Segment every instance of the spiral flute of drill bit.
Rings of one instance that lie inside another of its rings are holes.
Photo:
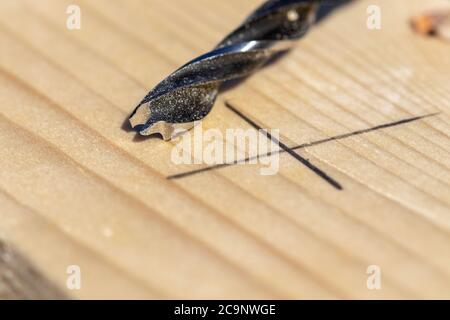
[[[217,45],[214,50],[191,61],[176,71],[160,83],[142,100],[129,119],[132,127],[142,135],[148,135],[159,133],[166,140],[170,140],[174,133],[181,129],[186,130],[192,128],[195,122],[204,118],[211,110],[218,94],[220,85],[225,81],[244,77],[258,70],[274,56],[291,48],[294,44],[295,40],[301,38],[308,30],[314,21],[318,6],[317,1],[309,0],[269,0],[254,12],[244,23]]]

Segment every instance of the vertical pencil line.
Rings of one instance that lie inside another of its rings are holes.
[[[241,112],[235,108],[228,102],[226,100],[225,104],[227,108],[228,108],[254,128],[264,133],[268,139],[277,144],[280,148],[286,152],[313,172],[328,183],[333,187],[338,190],[343,190],[342,185],[322,170],[313,164],[308,160],[304,158],[295,151],[274,137],[268,132],[252,120],[246,116]]]

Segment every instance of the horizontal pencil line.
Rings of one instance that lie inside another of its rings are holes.
[[[332,137],[298,145],[291,148],[291,150],[297,150],[322,144],[329,142],[345,139],[354,136],[360,135],[371,132],[392,127],[409,123],[430,117],[435,116],[439,114],[439,112],[425,115],[408,118],[388,123],[365,129],[359,130],[344,134],[338,135]],[[167,179],[172,180],[184,178],[197,174],[214,170],[236,165],[248,162],[257,159],[271,156],[278,153],[283,153],[288,152],[284,149],[280,149],[268,153],[246,158],[241,160],[238,160],[228,163],[214,165],[203,168],[169,176],[168,175]]]

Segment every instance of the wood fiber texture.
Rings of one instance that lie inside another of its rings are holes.
[[[343,190],[333,188],[288,152],[280,154],[280,173],[267,177],[259,174],[260,165],[230,165],[171,180],[166,177],[202,168],[206,165],[175,165],[170,158],[175,143],[154,139],[135,139],[135,134],[124,129],[125,120],[146,92],[182,64],[209,50],[262,2],[258,0],[113,0],[76,0],[81,9],[81,30],[66,29],[67,7],[73,0],[1,0],[0,7],[0,272],[2,298],[269,298],[301,299],[306,298],[450,298],[450,42],[414,34],[408,19],[427,10],[450,8],[447,0],[359,0],[344,7],[318,25],[288,55],[249,78],[240,85],[221,94],[211,114],[203,122],[203,129],[251,128],[243,116],[264,128],[279,128],[281,142],[289,147],[304,146],[294,151],[341,183]],[[380,30],[367,29],[368,5],[379,5],[383,24]],[[382,277],[380,291],[367,289],[368,266],[379,265]],[[69,290],[66,286],[69,265],[81,267],[81,290]],[[227,103],[243,115],[238,116]]]

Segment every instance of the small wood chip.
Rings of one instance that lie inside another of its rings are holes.
[[[411,23],[414,30],[418,33],[422,35],[429,35],[438,36],[447,40],[450,40],[450,11],[445,12],[432,12],[428,13],[418,16],[412,18]]]

